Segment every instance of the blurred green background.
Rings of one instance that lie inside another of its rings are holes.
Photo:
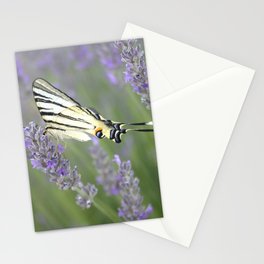
[[[39,77],[45,79],[72,97],[82,105],[86,107],[93,107],[104,117],[115,121],[128,122],[140,122],[152,120],[151,111],[146,109],[140,100],[139,96],[133,92],[132,87],[124,82],[125,65],[121,61],[118,49],[114,46],[112,41],[108,43],[87,45],[20,52],[16,52],[16,60],[23,121],[23,125],[27,126],[30,121],[34,121],[38,124],[44,126],[32,95],[32,82]],[[89,209],[83,209],[75,204],[75,192],[69,191],[61,191],[53,184],[48,182],[47,175],[32,168],[30,161],[28,165],[35,229],[37,231],[109,223],[113,222],[105,214],[93,206]],[[102,147],[109,155],[109,159],[113,158],[114,154],[119,154],[123,161],[130,160],[136,177],[140,180],[141,193],[144,198],[143,205],[151,204],[154,210],[149,218],[162,217],[162,211],[154,137],[153,133],[131,133],[123,136],[121,145],[105,139],[99,141]],[[120,196],[107,196],[100,185],[96,184],[97,173],[88,150],[91,142],[80,142],[73,140],[66,140],[62,143],[66,149],[64,156],[70,160],[72,168],[76,164],[85,184],[89,181],[97,186],[98,192],[95,200],[108,207],[116,213],[120,203]],[[142,48],[144,43],[140,39]]]

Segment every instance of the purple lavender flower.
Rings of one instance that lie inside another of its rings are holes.
[[[48,136],[43,135],[44,129],[31,121],[28,126],[24,128],[25,140],[25,145],[28,152],[28,156],[33,168],[37,169],[45,173],[48,177],[50,182],[55,183],[60,190],[70,190],[78,192],[75,199],[77,205],[83,208],[90,208],[97,193],[97,189],[92,183],[83,184],[79,173],[76,166],[71,170],[70,161],[63,157],[64,148],[61,144],[56,145],[50,140]],[[102,185],[105,192],[109,195],[118,195],[121,199],[121,204],[118,210],[118,216],[127,221],[145,219],[154,211],[150,203],[147,207],[143,206],[143,196],[140,194],[139,179],[134,176],[130,161],[122,162],[119,156],[115,155],[113,160],[110,160],[106,152],[100,146],[98,140],[94,139],[90,149],[90,153],[93,159],[96,168],[98,172],[97,180],[98,184]],[[114,164],[117,164],[117,171]]]
[[[124,84],[122,76],[122,72],[120,70],[121,66],[122,68],[122,63],[120,55],[118,49],[112,44],[114,43],[102,43],[104,44],[97,45],[96,50],[95,50],[98,56],[100,63],[103,65],[106,77],[111,84],[115,86],[117,86],[121,88]]]
[[[117,41],[115,44],[119,50],[121,54],[121,59],[125,64],[126,69],[124,73],[125,77],[125,81],[130,84],[133,88],[134,92],[141,96],[141,102],[145,105],[147,109],[150,109],[150,104],[149,89],[145,57],[144,51],[141,46],[140,40],[134,39],[130,40],[124,41]]]
[[[97,183],[103,186],[104,190],[105,191],[107,195],[118,195],[119,193],[119,183],[120,179],[119,175],[117,175],[114,169],[112,161],[109,158],[107,154],[100,146],[98,140],[94,138],[93,140],[93,144],[89,147],[90,154],[93,158],[93,162],[97,170],[98,174],[96,178]]]
[[[83,208],[90,208],[92,204],[92,201],[91,196],[93,196],[94,197],[97,193],[97,189],[93,184],[87,183],[87,185],[83,185],[80,181],[79,184],[79,190],[77,195],[76,196],[75,201],[76,199],[76,204]]]
[[[68,190],[70,189],[78,193],[76,197],[76,203],[83,208],[89,208],[91,205],[94,197],[97,193],[97,190],[95,186],[89,183],[85,186],[81,181],[81,177],[78,171],[76,166],[72,169],[69,161],[63,157],[64,148],[61,144],[56,145],[52,142],[48,136],[43,135],[44,129],[33,122],[30,122],[28,126],[24,128],[25,141],[25,145],[27,150],[28,156],[33,168],[37,169],[45,173],[48,177],[50,182],[55,183],[60,190]]]
[[[134,177],[134,172],[132,169],[130,160],[123,162],[121,161],[119,156],[115,154],[115,161],[118,166],[118,174],[121,180],[120,180],[119,184],[121,200],[121,205],[118,209],[118,215],[127,221],[134,220],[140,220],[148,218],[151,213],[153,212],[153,208],[150,204],[146,207],[142,205],[143,201],[143,197],[140,192],[139,182],[138,178]]]
[[[89,149],[94,162],[96,168],[98,172],[97,180],[98,184],[102,185],[105,191],[109,195],[118,195],[121,199],[121,204],[119,209],[118,207],[118,216],[126,221],[146,219],[153,212],[153,208],[150,204],[146,207],[142,205],[143,201],[143,197],[140,193],[139,180],[138,178],[134,177],[134,173],[131,167],[131,161],[122,162],[119,156],[115,155],[113,160],[111,161],[108,156],[106,152],[100,147],[98,140],[94,140],[92,145]],[[118,169],[116,171],[116,164]]]
[[[74,65],[77,70],[84,70],[88,68],[91,64],[94,58],[94,54],[93,53],[88,46],[89,45],[80,45],[82,46],[78,46],[72,47],[69,53],[69,59],[73,61],[76,64]]]
[[[110,69],[114,69],[119,68],[122,64],[122,63],[119,52],[114,46],[113,43],[104,43],[99,45],[98,44],[96,51],[99,57],[99,59],[103,66],[104,66]]]

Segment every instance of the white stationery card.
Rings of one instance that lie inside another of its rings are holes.
[[[143,39],[130,40],[79,45],[17,52],[15,56],[16,62],[24,130],[24,137],[30,183],[35,232],[83,226],[88,226],[156,218],[162,217],[162,209],[151,112],[147,72]]]
[[[166,37],[129,23],[126,27],[122,39],[143,37],[145,42],[146,58],[149,76],[150,92],[156,141],[164,218],[127,223],[130,225],[178,243],[185,246],[189,246],[221,162],[254,74],[254,70]]]

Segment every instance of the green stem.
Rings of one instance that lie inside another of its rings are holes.
[[[102,213],[109,218],[112,222],[116,223],[117,222],[121,222],[121,219],[118,217],[117,212],[116,212],[104,203],[103,203],[99,200],[98,199],[95,201],[93,201],[93,205]]]
[[[102,213],[106,216],[113,222],[120,222],[120,218],[118,217],[116,212],[104,203],[97,199],[96,203],[93,199],[93,206],[94,206]],[[83,197],[87,197],[85,198],[90,199],[90,197],[81,189],[77,187],[73,187],[72,190],[77,192],[78,193]]]

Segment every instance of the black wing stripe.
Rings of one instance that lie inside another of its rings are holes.
[[[101,120],[100,115],[99,115],[96,113],[94,113],[94,117],[98,120]]]
[[[76,114],[77,114],[78,117],[75,117],[68,114],[62,114],[66,112],[64,111],[62,111],[58,113],[54,112],[54,109],[50,108],[47,106],[46,108],[42,106],[43,107],[38,106],[40,113],[43,119],[47,122],[50,121],[44,116],[52,116],[56,117],[56,116],[60,117],[77,122],[81,122],[88,125],[93,126],[89,129],[93,129],[94,127],[94,125],[86,120],[82,118],[82,115],[91,115],[85,109],[78,106],[75,106],[83,113],[81,113],[75,110],[77,109],[65,107],[62,106],[64,109],[72,112]],[[45,103],[51,104],[53,103],[46,102]],[[57,104],[58,106],[60,105],[58,104]],[[88,129],[87,126],[86,129]]]
[[[42,100],[46,100],[48,102],[55,103],[53,104],[58,103],[66,107],[68,107],[76,105],[76,103],[71,101],[69,98],[64,98],[58,95],[55,95],[50,92],[46,91],[40,92],[40,90],[36,90],[36,88],[33,89],[34,94],[34,98],[36,102],[46,102]]]
[[[41,111],[46,110],[54,110],[51,108],[46,108],[37,106],[41,114]]]
[[[55,130],[66,131],[66,130],[61,128],[55,127],[46,127],[45,131],[46,130]]]
[[[49,100],[44,99],[36,98],[35,99],[36,102],[49,103],[59,106],[64,108],[68,108],[68,107],[64,105],[53,101],[48,99]]]
[[[69,119],[73,121],[77,121],[85,123],[91,125],[91,123],[84,120],[85,119],[80,118],[76,118],[71,116],[65,115],[61,113],[57,114],[61,117]]]
[[[48,93],[58,97],[63,98],[61,97],[57,94],[49,89],[45,88],[44,88],[41,86],[35,84],[33,87],[33,89],[38,89],[46,93]]]
[[[56,88],[51,84],[47,81],[42,79],[36,79],[33,83],[33,88],[36,88],[41,90],[47,93],[53,94],[53,95],[63,99],[71,101],[77,105],[80,106],[80,104],[72,98],[60,90]]]
[[[33,90],[33,94],[35,97],[38,96],[46,99],[50,99],[50,98],[38,93],[34,91]]]
[[[53,113],[55,112],[40,112],[40,113],[42,117],[45,116],[57,116],[58,114]]]
[[[41,112],[41,114],[44,120],[45,116],[59,116],[61,117],[69,120],[81,122],[91,125],[92,124],[88,122],[83,119],[79,118],[77,118],[70,116],[62,114],[63,113],[56,114],[53,112]]]
[[[116,129],[111,129],[110,132],[110,138],[111,140],[115,138]]]
[[[122,132],[118,131],[115,133],[115,137],[114,140],[116,143],[120,143],[121,142],[121,138],[120,137],[121,133]]]
[[[82,129],[87,130],[87,128],[78,126],[75,126],[67,124],[57,122],[49,120],[45,122],[48,124],[52,124],[50,125],[54,124],[55,125],[62,126],[72,128]]]
[[[90,113],[88,114],[90,114],[95,118],[98,120],[102,120],[102,116],[94,109],[85,108],[86,111]]]

